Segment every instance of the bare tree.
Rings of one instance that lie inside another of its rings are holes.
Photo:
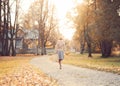
[[[31,6],[29,11],[27,15],[31,17],[25,20],[30,20],[26,23],[31,25],[27,25],[31,27],[29,28],[37,28],[38,32],[39,32],[38,43],[38,48],[41,48],[41,55],[45,55],[46,53],[46,44],[51,34],[51,31],[57,26],[56,21],[56,17],[54,15],[54,7],[52,3],[48,0],[36,0]],[[37,25],[35,25],[35,22],[37,22]]]
[[[1,42],[2,46],[1,44],[2,48],[2,55],[6,56],[7,54],[7,56],[10,55],[15,56],[16,55],[15,50],[16,52],[15,47],[15,40],[16,30],[17,32],[16,28],[13,27],[11,23],[11,9],[12,9],[10,4],[10,0],[0,0],[0,15],[1,13],[0,18],[0,22],[1,20],[0,25],[0,36],[1,34],[0,38]],[[18,3],[17,1],[19,0],[16,0],[16,12],[18,12],[17,2]],[[17,23],[13,24],[16,25],[16,24]]]

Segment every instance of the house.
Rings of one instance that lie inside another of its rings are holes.
[[[38,42],[37,43],[38,38],[38,34],[39,34],[37,30],[35,29],[20,29],[19,31],[18,29],[17,35],[16,48],[17,53],[36,53],[37,52],[37,48]]]

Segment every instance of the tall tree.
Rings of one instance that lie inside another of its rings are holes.
[[[91,29],[92,31],[91,26],[94,21],[93,20],[94,15],[93,14],[93,9],[92,11],[93,6],[91,0],[84,0],[86,1],[82,4],[78,4],[76,8],[77,8],[77,14],[79,14],[75,17],[75,21],[74,22],[76,26],[77,32],[80,32],[78,33],[79,35],[79,41],[81,46],[80,49],[82,54],[83,52],[85,44],[85,41],[87,43],[88,53],[88,57],[92,57],[92,44],[91,33],[92,35],[91,31]]]
[[[37,30],[39,31],[38,44],[38,48],[41,48],[41,55],[45,55],[46,53],[46,44],[50,36],[52,30],[57,26],[56,22],[57,22],[56,18],[54,14],[55,14],[54,11],[54,5],[49,1],[51,0],[36,0],[31,6],[29,12],[28,11],[28,16],[30,16],[28,23],[29,24],[31,25],[27,25],[31,27],[29,28],[33,28],[37,26]],[[36,22],[37,24],[37,25],[35,24]],[[28,20],[27,18],[26,20]]]
[[[10,23],[9,20],[9,14],[10,16],[9,11],[9,0],[5,0],[7,1],[2,1],[2,7],[4,8],[1,9],[3,13],[3,17],[1,14],[2,17],[2,20],[3,24],[1,25],[3,25],[2,29],[3,27],[2,32],[2,55],[7,55],[8,56],[9,55],[8,46],[8,39],[9,41],[8,34],[8,28]]]
[[[115,39],[116,34],[114,34],[119,32],[117,32],[119,27],[119,23],[118,23],[120,19],[118,14],[117,11],[118,7],[119,9],[120,2],[117,0],[112,0],[114,1],[109,0],[103,1],[96,0],[97,4],[97,8],[95,9],[97,9],[97,13],[96,20],[97,30],[99,33],[98,35],[101,48],[102,56],[103,57],[108,57],[112,54],[111,53],[113,42]]]
[[[117,40],[119,37],[119,33],[118,33],[120,30],[119,31],[120,25],[120,16],[117,14],[119,13],[118,11],[120,4],[119,0],[84,0],[89,3],[85,4],[84,6],[83,4],[78,6],[77,9],[77,14],[79,14],[75,17],[76,19],[76,21],[74,22],[77,26],[76,25],[77,29],[77,32],[80,32],[80,37],[82,36],[81,33],[84,32],[84,34],[85,40],[88,46],[88,51],[90,57],[91,48],[93,47],[93,43],[99,43],[100,45],[102,56],[103,57],[109,57],[111,55],[111,51],[113,46],[111,45],[113,45],[113,41],[117,41]]]
[[[15,40],[16,28],[13,28],[12,24],[10,23],[12,22],[11,19],[11,8],[12,10],[10,0],[0,0],[0,37],[2,49],[2,55],[5,56],[9,56],[10,55],[15,56],[16,55],[15,50],[16,52],[15,47]],[[17,8],[16,12],[18,10]],[[18,0],[15,1],[17,2]]]
[[[9,52],[12,52],[10,54],[13,56],[17,55],[16,54],[16,43],[17,39],[16,41],[17,37],[17,32],[19,27],[18,20],[19,16],[18,13],[19,15],[18,11],[19,13],[19,8],[20,0],[17,0],[14,2],[16,6],[15,7],[15,15],[14,26],[12,26],[11,21],[12,23],[11,18],[11,14],[10,17],[10,29],[11,27],[10,32],[10,41]]]

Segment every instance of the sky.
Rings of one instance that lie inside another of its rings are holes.
[[[75,3],[74,5],[73,0],[53,0],[54,4],[55,3],[57,14],[59,21],[59,30],[62,35],[67,39],[71,40],[73,35],[75,31],[75,29],[73,27],[71,21],[70,23],[70,20],[68,24],[68,19],[66,17],[67,12],[71,10],[73,7],[74,9]],[[28,11],[29,8],[32,3],[33,2],[36,0],[20,0],[21,5],[20,3],[21,9],[20,10],[24,13]],[[84,1],[82,0],[76,0],[79,2],[77,3],[81,3]]]
[[[68,24],[68,19],[66,17],[67,12],[71,10],[74,6],[73,1],[71,0],[61,0],[57,1],[59,0],[54,0],[55,5],[57,10],[57,14],[59,21],[59,30],[60,32],[66,39],[71,40],[73,35],[75,31],[75,29],[73,29],[73,28],[70,21],[69,22]]]

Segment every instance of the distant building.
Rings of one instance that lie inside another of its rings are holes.
[[[39,35],[38,30],[33,29],[29,30],[31,29],[20,29],[17,34],[17,35],[16,45],[17,53],[36,53],[37,49],[37,45],[38,35]]]
[[[23,47],[23,41],[25,33],[23,30],[19,29],[17,33],[16,44],[16,48],[18,49],[22,49]]]

